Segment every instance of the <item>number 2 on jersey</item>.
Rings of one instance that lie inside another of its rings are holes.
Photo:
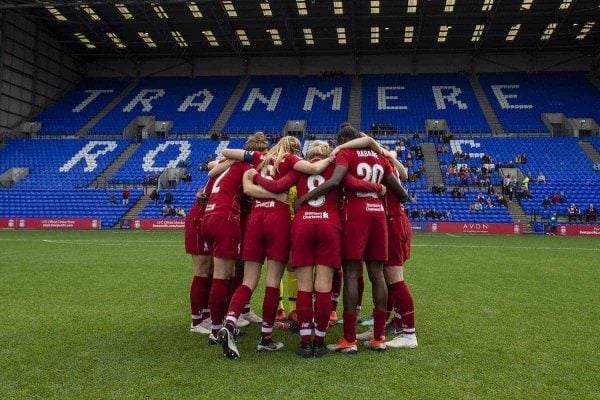
[[[223,173],[221,173],[215,181],[211,193],[218,193],[220,190],[220,186],[219,186],[221,181],[229,171],[230,169],[231,168],[227,168]]]
[[[378,164],[372,166],[366,163],[360,163],[357,167],[357,176],[362,178],[363,180],[372,182],[373,183],[379,183],[383,177],[384,171],[383,167]],[[357,192],[357,197],[372,197],[377,198],[378,194],[374,192]]]

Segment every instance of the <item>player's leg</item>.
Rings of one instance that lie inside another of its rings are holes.
[[[386,267],[384,271],[390,294],[394,301],[395,320],[396,324],[400,323],[402,333],[386,343],[389,347],[404,348],[415,348],[418,346],[416,337],[415,328],[414,302],[409,289],[404,279],[403,268],[401,265],[396,267]]]
[[[203,321],[207,320],[210,315],[208,305],[208,300],[212,278],[211,277],[211,257],[203,255],[192,255],[192,259],[194,272],[193,279],[190,288],[190,300],[192,324],[190,330],[195,333],[209,334],[210,330],[203,326]]]
[[[284,343],[278,342],[273,342],[272,337],[273,327],[275,320],[280,293],[279,288],[285,265],[284,261],[272,260],[268,260],[267,265],[267,270],[265,286],[265,293],[263,303],[263,321],[261,331],[261,339],[257,347],[257,351],[273,351],[281,349]]]
[[[343,262],[343,305],[344,309],[343,314],[343,337],[335,344],[326,346],[329,350],[352,354],[357,352],[356,329],[356,322],[357,318],[356,309],[358,298],[358,276],[361,274],[362,264],[361,260],[348,260]]]
[[[373,327],[373,338],[364,344],[368,347],[375,350],[385,350],[385,326],[387,314],[386,308],[387,298],[387,288],[383,272],[383,263],[380,261],[367,261],[366,263],[368,275],[372,286],[372,294],[374,306],[373,313],[374,324]]]
[[[332,303],[330,318],[329,327],[337,321],[338,321],[337,308],[341,292],[342,282],[342,273],[341,269],[334,272],[332,283],[331,298],[331,305]]]
[[[331,309],[331,292],[333,276],[336,270],[329,266],[321,265],[317,265],[315,270],[314,281],[315,304],[314,305],[315,335],[313,343],[313,352],[315,357],[319,357],[325,354],[324,341],[329,322],[330,313],[327,311]]]
[[[297,267],[295,269],[298,286],[298,292],[296,306],[297,316],[299,327],[301,342],[296,351],[296,353],[302,357],[313,357],[312,343],[313,313],[313,267],[309,265]]]
[[[289,262],[286,268],[286,279],[287,293],[289,314],[288,315],[288,320],[293,321],[297,321],[297,303],[298,287],[296,273]]]
[[[219,331],[222,327],[223,320],[227,309],[228,291],[229,291],[230,279],[233,274],[235,263],[235,259],[227,259],[216,257],[214,259],[214,268],[213,277],[209,300],[212,323],[211,330],[211,339],[213,339],[215,345],[217,342],[217,336]]]

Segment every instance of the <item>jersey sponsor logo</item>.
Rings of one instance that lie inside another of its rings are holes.
[[[329,219],[329,215],[328,212],[305,212],[303,216],[304,221],[305,220],[320,219]]]
[[[260,208],[274,208],[275,206],[275,202],[274,200],[268,201],[259,201],[257,200],[255,204],[255,207]]]
[[[384,211],[383,205],[382,204],[378,204],[366,203],[366,211],[369,212],[375,212]]]
[[[206,207],[206,211],[211,211],[215,209],[216,205],[214,203],[212,204],[208,204]]]

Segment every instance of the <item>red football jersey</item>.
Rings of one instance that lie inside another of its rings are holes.
[[[403,206],[399,199],[397,194],[389,189],[384,198],[385,203],[386,215],[391,216],[397,216],[403,214]],[[397,170],[392,167],[394,176],[399,179],[399,175]]]
[[[203,192],[207,198],[209,198],[215,181],[215,178],[209,178],[204,188],[203,187]],[[204,216],[207,204],[201,204],[196,201],[195,203],[199,205],[199,208],[197,212],[197,215],[201,218]]]
[[[294,223],[321,223],[330,224],[335,226],[341,228],[339,213],[339,189],[332,190],[326,195],[320,196],[305,203],[296,211]],[[331,178],[335,169],[335,164],[330,164],[320,175],[312,175],[300,174],[296,184],[297,185],[298,199]],[[320,159],[315,159],[310,162],[316,162]]]
[[[362,149],[345,149],[340,151],[336,158],[336,165],[343,165],[348,169],[347,173],[357,178],[374,183],[380,183],[383,178],[393,174],[392,167],[385,157],[376,153],[367,147]],[[345,187],[345,218],[367,216],[385,216],[383,202],[377,192],[369,192],[355,191],[348,187]]]
[[[251,168],[248,164],[241,162],[236,162],[215,179],[209,201],[206,207],[205,215],[211,215],[236,216],[240,216],[240,204],[243,194],[243,189],[242,182],[244,173]]]
[[[274,166],[274,160],[271,160],[270,165],[268,165],[265,173],[262,168],[259,169],[259,173],[266,178],[277,180],[293,170],[294,165],[303,159],[293,154],[287,154],[280,162],[277,171]],[[254,204],[254,208],[276,208],[274,207],[283,208],[289,211],[289,206],[286,204],[275,200],[263,199],[255,199]],[[264,154],[256,151],[253,154],[253,166],[258,169],[264,158]]]

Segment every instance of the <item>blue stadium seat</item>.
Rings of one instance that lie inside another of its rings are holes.
[[[478,76],[492,107],[506,132],[549,132],[541,119],[541,113],[563,113],[570,118],[593,118],[600,122],[600,93],[587,78],[584,72],[546,72],[529,74],[519,73],[483,73]]]
[[[251,78],[242,96],[224,129],[228,133],[250,133],[255,131],[276,132],[281,132],[287,120],[307,120],[307,133],[336,133],[340,124],[347,120],[351,83],[349,77],[321,77],[265,76]]]
[[[128,83],[128,80],[124,78],[112,78],[108,79],[90,79],[86,80],[70,91],[54,105],[33,119],[34,122],[42,122],[42,127],[38,134],[42,135],[67,135],[74,134],[88,122],[103,108],[111,101],[118,96]]]
[[[393,126],[400,132],[408,133],[421,132],[425,131],[425,119],[446,119],[450,131],[454,133],[488,133],[490,130],[466,75],[452,74],[430,74],[416,75],[401,74],[397,75],[364,75],[362,83],[362,103],[361,126],[362,130],[368,132],[372,124],[388,124]]]
[[[159,121],[173,121],[173,126],[170,132],[174,134],[202,134],[207,133],[224,106],[239,80],[237,77],[230,77],[162,78],[153,77],[142,79],[136,87],[107,115],[90,130],[90,134],[120,134],[123,130],[135,117],[152,115]]]

